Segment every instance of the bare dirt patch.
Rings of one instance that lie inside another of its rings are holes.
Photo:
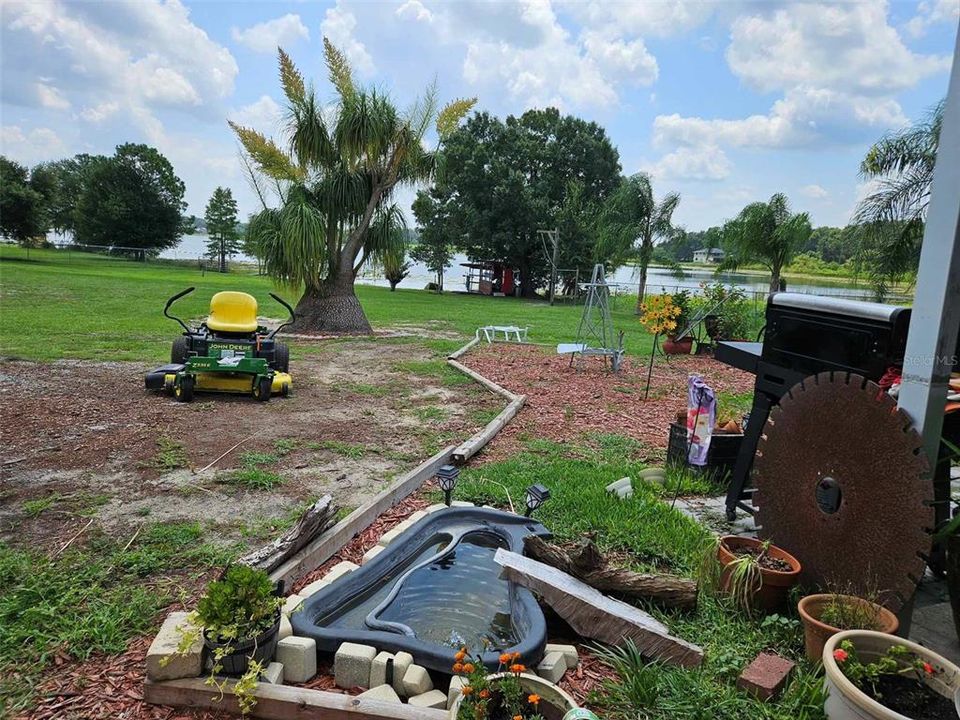
[[[310,499],[329,491],[341,507],[353,508],[378,492],[391,480],[446,444],[460,442],[481,427],[483,414],[499,410],[503,401],[474,384],[447,384],[437,352],[415,343],[376,339],[294,345],[291,352],[295,394],[261,404],[246,396],[198,395],[192,404],[182,404],[165,395],[144,392],[142,376],[151,367],[141,363],[60,361],[50,364],[0,361],[0,475],[0,539],[19,545],[62,537],[87,516],[94,515],[106,529],[149,521],[200,520],[203,524],[239,528],[265,518],[285,516]],[[244,469],[273,474],[281,479],[272,489],[260,489],[236,478]],[[205,472],[197,472],[242,439],[244,443]]]
[[[502,344],[479,347],[461,358],[461,362],[514,393],[526,395],[526,404],[516,418],[497,435],[481,456],[484,460],[501,459],[519,451],[523,440],[535,438],[564,442],[580,440],[584,433],[615,433],[631,437],[653,448],[663,449],[667,447],[670,421],[686,409],[687,378],[690,373],[698,373],[717,391],[742,393],[752,391],[754,377],[704,356],[658,357],[654,365],[649,397],[644,400],[647,372],[646,358],[627,358],[620,372],[614,375],[596,358],[584,362],[581,369],[570,368],[568,355],[558,356],[551,350],[536,346]]]

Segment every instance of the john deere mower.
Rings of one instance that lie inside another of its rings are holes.
[[[271,297],[287,309],[291,318],[270,332],[257,324],[257,300],[247,293],[231,291],[218,292],[211,298],[209,316],[198,328],[192,328],[179,318],[168,313],[172,304],[196,289],[191,287],[169,298],[164,309],[164,315],[180,324],[184,332],[172,342],[171,363],[147,373],[145,383],[147,390],[165,390],[181,402],[190,402],[195,392],[250,393],[259,401],[268,401],[273,394],[288,396],[293,381],[289,373],[289,348],[275,339],[276,334],[295,319],[294,311],[284,300],[271,292]]]

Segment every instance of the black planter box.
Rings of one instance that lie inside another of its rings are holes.
[[[681,423],[672,422],[670,428],[667,456],[667,464],[677,466],[688,466],[710,474],[718,481],[725,480],[733,470],[743,439],[743,433],[714,433],[711,438],[710,446],[708,450],[706,467],[691,466],[687,461],[688,447],[686,427]]]

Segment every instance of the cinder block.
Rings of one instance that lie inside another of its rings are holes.
[[[793,662],[776,654],[768,653],[760,653],[744,670],[737,681],[737,687],[752,694],[762,700],[773,699],[782,692],[795,666]]]
[[[328,583],[334,582],[341,577],[350,573],[359,568],[359,566],[352,562],[348,561],[342,561],[334,566],[322,579]]]
[[[399,695],[403,696],[407,695],[404,688],[403,679],[408,669],[414,664],[414,657],[409,653],[401,651],[395,654],[394,661],[393,688]]]
[[[560,652],[564,655],[568,669],[573,669],[577,667],[579,663],[579,657],[577,649],[574,645],[565,644],[547,643],[544,651],[545,655],[555,652]]]
[[[331,583],[324,578],[314,581],[301,589],[298,594],[305,599],[313,595]]]
[[[365,552],[361,560],[361,565],[364,565],[370,561],[386,549],[384,546],[378,544],[374,546]]]
[[[356,687],[366,688],[370,682],[372,662],[377,653],[375,647],[354,643],[342,643],[335,654],[334,671],[336,685],[345,689]]]
[[[563,652],[553,652],[545,655],[536,669],[536,674],[552,683],[557,683],[562,677],[567,669],[567,662]]]
[[[373,688],[383,684],[392,683],[392,679],[394,660],[395,656],[391,653],[385,652],[380,652],[374,658],[372,662],[368,687]]]
[[[414,524],[409,517],[382,535],[378,542],[378,545],[385,547],[387,546],[403,533],[411,527]]]
[[[446,694],[439,690],[434,689],[422,694],[410,697],[408,700],[408,704],[415,707],[427,708],[446,709],[447,698]]]
[[[438,511],[446,509],[447,507],[445,503],[436,503],[425,508],[424,513],[431,514]]]
[[[278,685],[283,684],[283,674],[284,668],[283,664],[276,662],[271,662],[261,674],[260,681],[271,684]]]
[[[188,612],[171,612],[164,621],[158,633],[151,644],[146,657],[147,675],[151,680],[158,681],[178,679],[199,676],[202,671],[202,659],[203,643],[201,634],[197,632],[197,637],[184,654],[177,653],[184,631],[194,630],[194,626],[188,621]]]
[[[276,661],[283,665],[283,678],[286,683],[300,683],[305,682],[312,678],[317,672],[317,655],[315,639],[295,636],[291,636],[277,642]]]
[[[665,469],[653,467],[655,468],[650,468],[640,471],[639,476],[641,479],[662,482],[662,479],[665,478],[666,473]]]
[[[298,594],[291,594],[286,599],[282,608],[282,613],[287,616],[299,610],[302,604],[304,598]]]
[[[400,698],[392,687],[386,684],[382,684],[365,691],[357,696],[360,699],[366,699],[401,704],[402,702]]]
[[[424,667],[413,664],[408,667],[403,677],[403,685],[407,698],[412,697],[426,693],[433,689],[433,684],[428,672]]]
[[[281,640],[292,635],[292,627],[288,615],[281,615],[280,626],[279,628],[278,639]]]
[[[466,501],[458,501],[454,500],[451,504],[452,507],[475,507],[474,503]]]
[[[463,677],[459,676],[452,676],[447,696],[447,709],[451,708],[458,697],[460,696],[462,688],[467,684]]]
[[[622,498],[632,496],[632,485],[630,477],[624,477],[610,484],[605,488],[608,493],[614,494]]]

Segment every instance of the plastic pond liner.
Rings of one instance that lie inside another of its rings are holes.
[[[315,638],[318,650],[334,653],[343,641],[371,645],[380,651],[412,653],[416,663],[431,669],[449,673],[457,650],[464,646],[481,655],[485,665],[493,671],[502,652],[519,652],[525,664],[533,664],[541,658],[546,641],[546,623],[541,609],[529,590],[500,578],[500,568],[492,559],[498,547],[521,553],[526,535],[551,536],[544,526],[529,518],[489,508],[451,507],[428,514],[390,543],[387,548],[363,566],[310,596],[290,619],[296,635]]]

